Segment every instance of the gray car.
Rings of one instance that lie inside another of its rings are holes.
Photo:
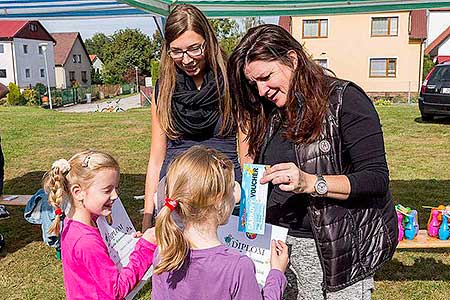
[[[438,64],[430,71],[422,85],[422,86],[418,103],[422,118],[423,121],[428,121],[432,120],[434,116],[442,115],[446,116],[450,116],[450,62]]]

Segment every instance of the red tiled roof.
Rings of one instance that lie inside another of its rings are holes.
[[[78,32],[66,32],[64,33],[52,33],[52,37],[57,41],[56,45],[54,49],[54,55],[55,65],[63,65],[66,61],[68,57],[79,34]]]
[[[289,16],[280,16],[279,18],[278,25],[282,27],[290,33],[292,33],[291,30],[291,17]]]
[[[434,50],[446,40],[450,37],[450,26],[440,34],[432,43],[427,46],[425,50],[425,54],[429,54]]]
[[[0,38],[11,38],[15,36],[29,21],[6,20],[0,20]]]
[[[426,10],[422,9],[424,10],[415,10],[410,12],[410,17],[411,23],[410,28],[409,37],[413,39],[421,39],[423,40],[427,38],[427,19]]]
[[[437,63],[450,62],[450,56],[437,56]]]
[[[98,55],[92,54],[94,55],[89,55],[89,57],[92,63],[94,61],[97,56]]]

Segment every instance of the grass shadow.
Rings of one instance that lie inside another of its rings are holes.
[[[423,121],[421,117],[418,117],[413,120],[417,123],[432,124],[437,124],[450,125],[450,117],[446,116],[435,116],[432,120],[428,121]]]
[[[36,241],[42,241],[41,225],[30,224],[23,218],[24,206],[6,206],[11,215],[9,219],[0,220],[1,232],[4,236],[6,242],[6,246],[0,253],[0,258],[4,257],[9,253],[13,253],[30,243]],[[121,192],[120,197],[127,211],[137,230],[141,230],[142,217],[139,212],[145,203],[141,200],[134,200],[132,196],[144,194],[145,174],[121,174],[120,182]],[[45,173],[42,171],[34,171],[12,179],[5,181],[5,193],[10,194],[18,194],[33,195],[42,185],[42,179]]]
[[[375,278],[376,280],[399,281],[413,281],[417,280],[424,281],[450,281],[450,265],[438,260],[437,258],[448,254],[448,249],[402,249],[397,251],[400,255],[407,254],[409,262],[405,263],[397,258],[394,257],[394,259],[384,265],[381,270],[376,273]],[[431,254],[434,257],[430,257]]]

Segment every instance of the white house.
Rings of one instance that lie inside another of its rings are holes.
[[[450,9],[432,9],[428,11],[428,23],[427,25],[428,37],[426,41],[426,45],[425,54],[429,54],[435,62],[440,63],[446,61],[450,61]]]
[[[91,59],[92,66],[95,71],[96,72],[101,73],[104,64],[103,63],[97,55],[93,54],[94,55],[89,55],[90,61]]]
[[[12,82],[23,88],[35,86],[38,82],[47,86],[47,75],[49,78],[50,87],[55,87],[54,45],[55,41],[42,25],[39,21],[16,20],[0,20],[0,82],[6,85]],[[47,60],[47,71],[46,68],[45,55]]]

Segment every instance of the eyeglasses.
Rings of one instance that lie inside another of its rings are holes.
[[[183,59],[184,58],[184,54],[187,54],[189,57],[194,58],[198,57],[202,55],[205,47],[205,42],[204,42],[200,45],[195,45],[186,50],[174,49],[169,49],[168,53],[172,59],[177,60]]]

